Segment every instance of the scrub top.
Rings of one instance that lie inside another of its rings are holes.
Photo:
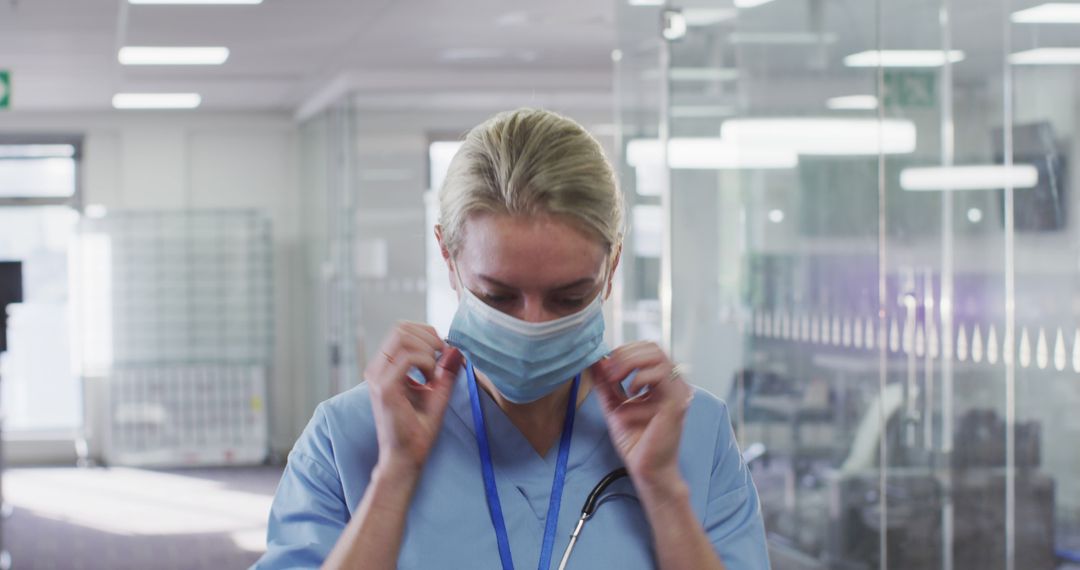
[[[320,404],[290,455],[270,511],[267,552],[252,568],[261,569],[319,567],[327,557],[362,498],[379,454],[368,386],[363,384]],[[497,540],[488,509],[472,418],[464,366],[456,381],[440,435],[433,446],[411,503],[398,560],[399,569],[501,568]],[[753,570],[770,568],[757,492],[738,449],[725,403],[696,387],[680,444],[679,466],[690,490],[690,501],[716,551],[730,570]],[[515,569],[537,568],[558,451],[557,444],[542,458],[487,393],[480,390],[497,484]],[[586,523],[568,562],[567,569],[617,568],[624,570],[656,568],[649,524],[627,477],[609,487],[593,518]],[[557,567],[590,491],[607,473],[623,464],[611,443],[598,398],[591,390],[576,414],[551,568]]]

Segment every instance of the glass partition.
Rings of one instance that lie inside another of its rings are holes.
[[[1075,160],[1080,29],[1068,6],[965,0],[841,2],[783,0],[716,2],[693,0],[673,6],[620,1],[619,111],[623,135],[622,185],[634,207],[632,243],[650,242],[652,254],[632,257],[637,272],[625,289],[628,315],[653,303],[654,327],[625,327],[627,335],[663,339],[698,384],[725,398],[759,489],[775,568],[1058,568],[1080,559],[1080,427],[1070,414],[1080,399],[1079,263],[1070,161]],[[651,222],[638,222],[639,207],[652,205]]]

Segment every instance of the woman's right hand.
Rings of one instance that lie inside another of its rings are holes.
[[[388,335],[375,358],[365,369],[364,376],[370,386],[379,450],[379,467],[401,476],[418,476],[439,433],[454,383],[463,360],[462,353],[444,342],[433,328],[425,324],[412,322],[399,322]],[[406,376],[412,367],[419,369],[427,380],[427,384],[420,385]],[[436,361],[436,351],[441,352],[441,357]]]

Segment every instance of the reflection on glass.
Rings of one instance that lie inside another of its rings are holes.
[[[22,261],[23,267],[23,303],[8,305],[8,350],[0,361],[0,372],[5,430],[10,432],[72,429],[81,425],[81,399],[76,371],[71,356],[69,269],[69,246],[76,234],[77,213],[65,207],[35,207],[31,208],[0,208],[0,260]]]
[[[619,111],[625,135],[621,182],[631,204],[660,207],[661,228],[649,227],[649,236],[671,237],[670,259],[632,259],[627,304],[653,303],[663,261],[672,265],[670,326],[673,357],[692,366],[695,381],[726,399],[761,496],[775,568],[1057,569],[1080,560],[1080,430],[1075,411],[1080,405],[1080,248],[1072,187],[1079,154],[1080,47],[1080,14],[1071,3],[986,4],[967,0],[875,0],[855,3],[800,2],[736,3],[734,13],[690,16],[705,3],[689,2],[685,36],[666,44],[657,31],[658,10],[620,5]]]

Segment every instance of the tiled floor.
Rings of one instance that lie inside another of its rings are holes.
[[[9,469],[3,474],[4,496],[13,513],[3,522],[3,542],[11,555],[14,569],[102,570],[233,569],[246,568],[259,557],[264,547],[266,517],[281,470],[277,467],[169,470],[44,468],[40,469]]]

